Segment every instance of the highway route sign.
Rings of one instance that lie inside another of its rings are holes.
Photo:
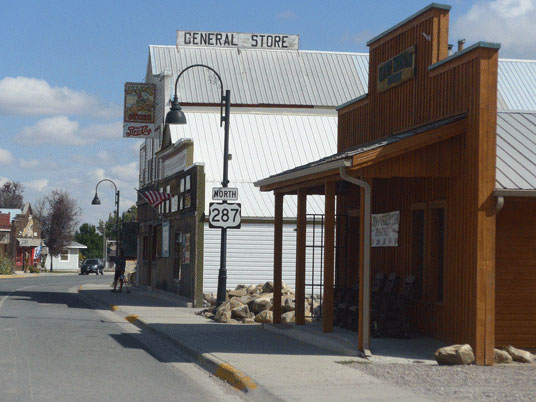
[[[213,202],[209,204],[209,228],[215,228],[238,229],[241,227],[241,203],[217,203]]]
[[[212,190],[212,199],[215,200],[234,201],[238,200],[238,188],[226,187],[213,187]]]

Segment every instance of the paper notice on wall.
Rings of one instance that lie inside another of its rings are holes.
[[[400,211],[387,212],[389,213],[375,214],[371,214],[371,247],[394,247],[398,246],[398,239]]]

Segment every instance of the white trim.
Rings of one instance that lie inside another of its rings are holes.
[[[534,190],[520,189],[495,189],[494,191],[494,195],[497,196],[522,197],[536,197],[536,189]]]

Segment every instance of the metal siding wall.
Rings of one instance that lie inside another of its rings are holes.
[[[273,281],[274,233],[274,224],[247,223],[237,230],[228,230],[227,251],[227,289],[233,289],[239,284],[256,284]],[[220,262],[220,229],[211,229],[205,224],[204,268],[203,292],[216,292]],[[295,283],[296,239],[295,224],[283,224],[282,280],[294,290]],[[311,269],[313,258],[311,251],[306,251],[306,284],[311,283]],[[315,282],[320,280],[319,270],[321,266],[320,253],[318,249],[315,253]],[[307,224],[307,245],[312,244],[312,226]],[[318,246],[321,240],[319,224],[315,238],[315,242]],[[306,294],[310,293],[310,289],[306,287]]]

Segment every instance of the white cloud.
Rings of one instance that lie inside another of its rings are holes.
[[[96,124],[81,128],[78,122],[71,120],[66,116],[54,116],[56,117],[45,118],[38,121],[32,126],[24,127],[16,136],[16,140],[21,143],[35,145],[42,144],[65,145],[85,145],[94,142],[99,139],[121,138],[122,122],[116,122],[105,124]]]
[[[105,150],[105,151],[98,152],[97,155],[98,158],[103,161],[109,161],[111,160],[111,156],[109,152]]]
[[[19,77],[6,77],[0,80],[0,113],[12,115],[85,115],[106,118],[115,118],[121,116],[121,108],[117,105],[107,105],[94,96],[65,87],[51,87],[45,80],[34,78],[17,76]]]
[[[19,166],[24,169],[31,169],[35,168],[39,166],[39,161],[37,160],[30,160],[22,159],[23,158],[19,159]]]
[[[536,23],[536,9],[534,0],[495,0],[493,1],[481,1],[474,5],[469,11],[454,22],[451,36],[454,40],[464,38],[470,43],[482,40],[501,43],[501,54],[511,57],[536,58]]]
[[[130,148],[134,154],[135,155],[138,157],[139,157],[140,147],[144,140],[135,140],[133,144],[132,144]]]
[[[49,182],[47,179],[37,179],[35,180],[24,182],[23,185],[36,192],[42,192],[47,186]]]
[[[14,162],[14,158],[12,154],[9,150],[0,148],[0,165],[8,165]]]
[[[1,176],[0,177],[0,186],[2,186],[7,182],[11,180],[5,177]]]
[[[137,182],[139,178],[139,172],[137,166],[137,162],[132,162],[125,165],[118,165],[111,167],[111,173],[116,177],[123,181],[132,182]]]

